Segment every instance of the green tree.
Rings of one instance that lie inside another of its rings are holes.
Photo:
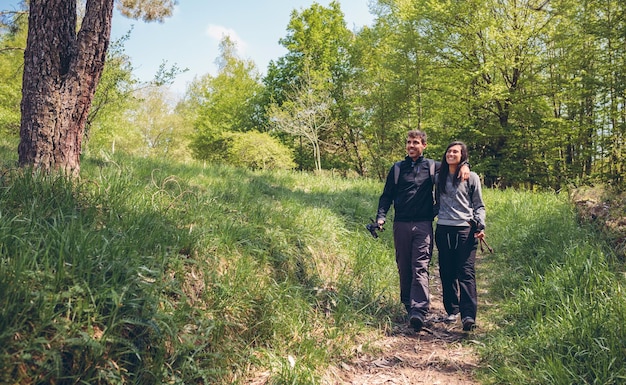
[[[155,147],[147,143],[141,135],[142,128],[134,124],[144,119],[149,125],[151,120],[159,125],[161,120],[176,126],[177,133],[185,132],[186,126],[179,124],[183,116],[172,110],[174,102],[166,89],[177,75],[182,72],[176,65],[167,68],[165,61],[150,82],[139,82],[133,75],[133,67],[129,57],[124,53],[124,44],[130,37],[130,32],[111,44],[107,54],[107,60],[95,94],[85,129],[84,150],[91,152],[103,150],[115,153],[115,145],[131,153],[146,155],[155,152]],[[181,149],[180,143],[188,143],[188,135],[175,136],[181,140],[168,136],[167,155],[172,156],[176,152],[176,158],[183,159],[188,158]],[[153,104],[160,104],[162,108],[154,108]],[[153,123],[146,130],[154,130]],[[155,117],[147,117],[152,111]],[[175,124],[170,121],[176,120]]]
[[[20,106],[23,60],[24,48],[26,44],[27,22],[27,13],[23,11],[8,12],[0,13],[0,134],[17,138],[19,134],[20,119],[19,106]]]
[[[397,58],[391,61],[401,75],[394,92],[407,100],[401,106],[404,120],[412,116],[411,126],[422,126],[439,140],[463,139],[470,145],[475,168],[483,173],[487,184],[515,184],[527,180],[542,163],[538,161],[539,150],[529,138],[542,138],[541,117],[546,111],[546,102],[538,91],[542,89],[541,73],[546,44],[545,29],[552,21],[552,13],[534,11],[526,2],[481,0],[461,2],[399,1],[388,0],[379,2],[395,32],[399,34],[390,53]]]
[[[217,160],[222,158],[224,149],[220,147],[222,134],[229,132],[245,132],[257,129],[260,121],[259,99],[263,88],[258,71],[252,61],[240,59],[237,55],[236,46],[229,37],[225,37],[220,44],[220,56],[217,60],[218,68],[218,74],[214,76],[208,74],[193,83],[190,87],[184,103],[189,111],[194,117],[194,133],[191,147],[196,158],[207,160]]]
[[[271,63],[264,81],[266,88],[265,102],[279,106],[295,96],[302,95],[303,90],[313,87],[324,95],[324,101],[328,92],[333,102],[319,107],[320,111],[329,108],[331,124],[326,125],[327,129],[317,132],[321,135],[316,141],[319,148],[311,153],[313,160],[302,158],[302,151],[296,161],[302,169],[312,164],[314,169],[318,169],[321,163],[327,163],[332,167],[337,166],[341,167],[347,151],[353,150],[344,142],[350,127],[349,116],[348,90],[350,77],[349,48],[354,35],[346,28],[344,16],[337,1],[332,1],[327,8],[315,3],[308,8],[301,11],[293,10],[287,29],[287,36],[279,41],[289,51],[286,55]],[[294,148],[299,146],[299,134],[294,137],[284,136],[284,140]],[[275,127],[270,121],[267,127]],[[321,155],[321,160],[316,158]]]
[[[437,84],[433,77],[434,73],[433,55],[426,37],[421,32],[416,21],[407,16],[396,4],[385,4],[381,2],[376,10],[377,14],[376,23],[370,28],[362,30],[358,35],[353,50],[353,60],[356,71],[358,96],[360,108],[359,112],[362,131],[362,138],[369,156],[369,173],[384,179],[391,163],[404,155],[404,139],[407,131],[411,129],[423,129],[435,138],[443,139],[437,131],[438,126],[432,123],[442,107],[447,104],[442,101],[446,94],[441,92],[437,95],[436,89],[441,90],[441,83]],[[429,153],[433,155],[433,142],[429,140]]]
[[[297,137],[305,138],[311,145],[316,171],[322,171],[321,156],[321,139],[327,131],[332,130],[334,123],[331,110],[334,102],[328,90],[316,83],[315,79],[306,77],[306,68],[304,81],[300,83],[300,88],[294,91],[281,106],[274,104],[270,106],[268,113],[273,127],[280,132],[284,132]]]
[[[130,35],[126,35],[118,41],[113,42],[107,53],[106,63],[92,103],[85,127],[85,135],[82,149],[86,152],[108,151],[115,152],[115,144],[120,142],[120,138],[128,133],[128,128],[125,116],[127,110],[134,108],[138,101],[135,95],[139,83],[132,75],[133,68],[130,59],[124,52],[123,45]]]
[[[126,133],[121,139],[127,152],[146,157],[172,158],[174,153],[180,154],[179,149],[186,147],[186,135],[178,130],[182,127],[179,115],[175,114],[175,101],[167,89],[163,87],[149,87],[139,91],[135,95],[139,100],[132,109],[127,109],[125,113]],[[136,137],[140,140],[132,140]]]
[[[577,2],[563,0],[557,3],[564,20],[556,45],[551,52],[559,78],[552,83],[558,84],[555,105],[559,106],[559,117],[570,129],[570,138],[565,149],[566,159],[574,177],[581,178],[595,177],[620,186],[624,185],[624,160],[626,156],[625,143],[626,114],[624,105],[626,97],[626,76],[622,70],[626,64],[626,5],[618,1],[601,1]]]

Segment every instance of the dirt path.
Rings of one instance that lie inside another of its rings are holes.
[[[431,295],[431,311],[427,318],[425,327],[417,334],[404,320],[396,322],[386,333],[377,334],[381,337],[367,343],[368,349],[356,346],[354,358],[350,361],[331,365],[320,383],[324,385],[409,385],[417,384],[440,385],[475,385],[480,384],[473,379],[473,371],[477,368],[478,358],[473,348],[477,342],[473,340],[474,334],[482,332],[480,314],[477,320],[478,330],[471,333],[463,332],[460,320],[452,325],[441,321],[446,314],[441,301],[441,292],[437,265],[431,269],[430,285]],[[265,372],[257,375],[245,384],[249,385],[267,385],[270,372]]]
[[[357,350],[356,358],[350,362],[331,367],[324,380],[325,385],[344,385],[349,384],[368,385],[423,384],[468,385],[479,384],[473,380],[472,372],[477,367],[478,359],[472,347],[473,333],[462,332],[460,320],[453,324],[448,324],[440,321],[446,314],[442,306],[439,280],[436,273],[431,275],[431,312],[427,319],[425,327],[421,332],[417,333],[404,322],[395,323],[392,329],[378,340],[371,343],[377,353],[364,353]]]

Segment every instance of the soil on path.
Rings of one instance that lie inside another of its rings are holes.
[[[478,329],[473,332],[464,332],[459,319],[454,323],[442,322],[446,315],[441,299],[441,287],[438,275],[438,267],[434,265],[431,269],[430,284],[431,308],[424,327],[420,332],[415,332],[405,320],[397,320],[386,333],[375,334],[375,339],[367,342],[367,348],[360,346],[354,348],[355,353],[351,360],[331,365],[320,383],[324,385],[409,385],[417,384],[440,385],[479,385],[473,374],[478,365],[478,357],[473,348],[479,343],[473,339],[482,330],[480,316],[477,321]],[[264,372],[251,380],[247,385],[264,385],[268,383],[269,372]]]
[[[368,354],[357,348],[354,360],[330,367],[323,384],[342,385],[352,384],[365,385],[398,385],[412,384],[473,385],[479,383],[473,379],[473,371],[478,367],[478,357],[472,345],[476,343],[473,339],[475,332],[464,332],[459,319],[454,323],[446,323],[442,321],[446,314],[442,304],[439,280],[436,273],[431,275],[430,283],[431,297],[431,312],[427,318],[425,327],[417,334],[404,320],[395,323],[390,331],[377,340],[369,342]]]

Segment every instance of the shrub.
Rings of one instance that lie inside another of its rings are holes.
[[[295,168],[295,164],[291,150],[282,144],[276,139],[266,133],[261,133],[257,131],[251,131],[249,132],[229,132],[222,134],[220,141],[222,149],[218,157],[232,165],[237,166],[244,167],[255,170],[262,170],[281,169],[286,170]]]

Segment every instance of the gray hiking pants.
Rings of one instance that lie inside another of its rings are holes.
[[[433,232],[432,221],[421,221],[417,222],[393,222],[394,243],[396,252],[396,260],[400,281],[400,298],[409,314],[417,314],[423,318],[428,314],[430,302],[429,293],[429,274],[428,270],[433,248]]]

